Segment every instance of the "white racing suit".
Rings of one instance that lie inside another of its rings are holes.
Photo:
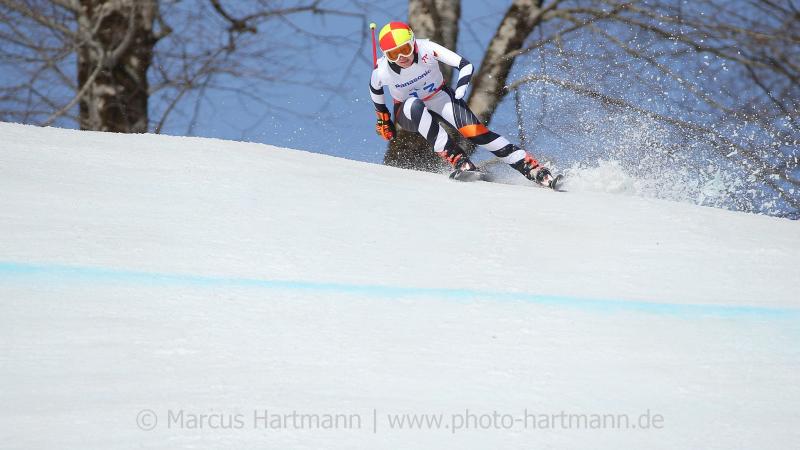
[[[531,170],[538,167],[538,162],[526,151],[510,143],[507,139],[484,126],[469,108],[463,98],[473,72],[473,66],[462,57],[440,45],[426,39],[417,39],[415,45],[414,64],[404,69],[383,57],[378,60],[377,67],[373,70],[370,83],[370,92],[376,111],[389,113],[382,90],[385,85],[394,101],[395,122],[405,130],[419,132],[440,156],[454,164],[455,156],[463,153],[438,123],[431,111],[455,127],[465,137],[478,146],[489,151],[531,179]],[[459,68],[459,77],[455,91],[445,84],[438,62]]]

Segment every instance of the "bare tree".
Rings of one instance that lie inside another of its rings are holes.
[[[707,165],[730,167],[737,175],[738,192],[727,193],[726,206],[749,211],[765,211],[765,206],[792,216],[800,209],[800,176],[798,166],[800,75],[800,11],[793,1],[755,1],[727,2],[700,0],[688,4],[677,0],[651,0],[647,2],[629,2],[617,0],[565,0],[543,17],[540,34],[527,42],[526,47],[508,56],[530,55],[529,70],[507,88],[512,90],[531,82],[533,91],[547,92],[554,87],[554,95],[571,95],[584,111],[597,104],[613,117],[631,116],[645,118],[670,130],[670,142],[642,142],[637,152],[641,155],[651,153],[654,146],[670,161],[700,172]],[[551,110],[551,127],[574,136],[581,135],[580,113],[555,115]],[[603,143],[602,127],[583,145],[592,147],[591,139]]]
[[[86,44],[78,46],[78,84],[80,88],[73,99],[80,101],[80,129],[122,132],[146,132],[148,128],[148,102],[149,94],[147,77],[155,44],[164,35],[156,35],[153,30],[155,19],[158,15],[158,4],[153,0],[138,1],[134,0],[106,1],[97,0],[82,0],[78,2],[64,2],[64,7],[71,8],[77,19],[77,40]],[[70,106],[69,102],[62,110]]]
[[[530,101],[517,100],[518,111],[531,103],[541,109],[533,133],[545,131],[552,137],[582,148],[603,147],[602,127],[594,126],[590,137],[586,131],[586,109],[595,106],[607,110],[606,114],[644,118],[675,130],[673,142],[659,144],[666,155],[681,164],[735,165],[747,185],[727,206],[745,210],[759,210],[773,194],[789,216],[800,211],[800,174],[798,170],[800,127],[800,6],[793,0],[694,1],[666,0],[631,1],[617,0],[514,0],[504,13],[475,74],[469,105],[487,124],[508,93],[526,89]],[[390,143],[385,162],[406,167],[431,168],[431,151],[421,143],[399,155]],[[434,2],[409,0],[409,22],[423,25],[418,35],[437,37],[437,26],[443,26],[423,6]],[[548,98],[560,100],[557,107]],[[761,191],[761,201],[752,191]],[[589,140],[577,143],[577,136]]]
[[[195,94],[194,117],[189,119],[191,133],[204,93],[209,89],[230,90],[232,95],[249,95],[254,101],[264,101],[251,89],[242,89],[224,81],[239,78],[270,82],[287,81],[293,58],[282,57],[286,49],[297,50],[303,43],[293,42],[278,45],[275,34],[268,39],[252,39],[267,22],[282,20],[285,27],[293,26],[287,18],[295,14],[344,15],[363,21],[362,14],[325,8],[322,0],[273,1],[263,0],[248,2],[209,0],[188,3],[169,0],[3,0],[0,4],[0,42],[5,50],[0,55],[0,70],[7,74],[9,82],[0,84],[0,119],[42,124],[77,122],[81,129],[124,132],[162,131],[168,119],[191,94]],[[339,43],[336,38],[316,36],[308,30],[297,29],[293,33],[303,35],[303,42]],[[258,66],[259,60],[277,55],[269,69]]]

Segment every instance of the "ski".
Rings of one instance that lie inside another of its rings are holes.
[[[547,186],[555,191],[561,192],[565,192],[560,185],[560,184],[564,177],[560,174],[558,174],[549,182],[549,186]]]
[[[454,170],[449,176],[449,178],[457,181],[468,182],[479,181],[484,179],[484,174],[477,170]]]
[[[454,170],[449,174],[449,178],[456,181],[465,182],[483,181],[492,182],[496,182],[491,176],[479,170]],[[560,174],[553,176],[550,181],[545,184],[534,182],[535,185],[544,188],[549,188],[558,192],[566,192],[561,184],[564,178],[564,176]]]

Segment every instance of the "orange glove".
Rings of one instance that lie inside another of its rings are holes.
[[[396,131],[394,125],[391,120],[389,113],[385,112],[376,111],[377,117],[376,131],[378,135],[379,135],[387,141],[393,139],[395,136]]]

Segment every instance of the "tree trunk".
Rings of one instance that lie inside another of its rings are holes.
[[[458,21],[460,17],[460,0],[410,0],[408,22],[414,32],[416,37],[429,39],[455,51],[458,35]],[[384,158],[384,164],[398,167],[429,171],[440,171],[447,167],[434,152],[426,140],[415,131],[398,130],[397,137],[390,142]],[[447,83],[452,77],[453,69],[445,65],[440,65]],[[453,130],[448,130],[452,136]]]
[[[540,22],[544,12],[542,8],[543,0],[514,0],[513,4],[508,9],[489,45],[480,66],[480,70],[474,76],[472,82],[472,92],[468,104],[473,111],[483,122],[488,124],[496,109],[506,93],[505,87],[515,58],[505,57],[510,52],[521,49],[527,37]]]
[[[80,0],[80,10],[78,14],[79,35],[83,42],[78,53],[78,77],[80,93],[80,129],[88,130],[134,133],[142,133],[148,130],[148,87],[147,73],[152,61],[153,50],[157,41],[152,29],[158,10],[157,0]]]

